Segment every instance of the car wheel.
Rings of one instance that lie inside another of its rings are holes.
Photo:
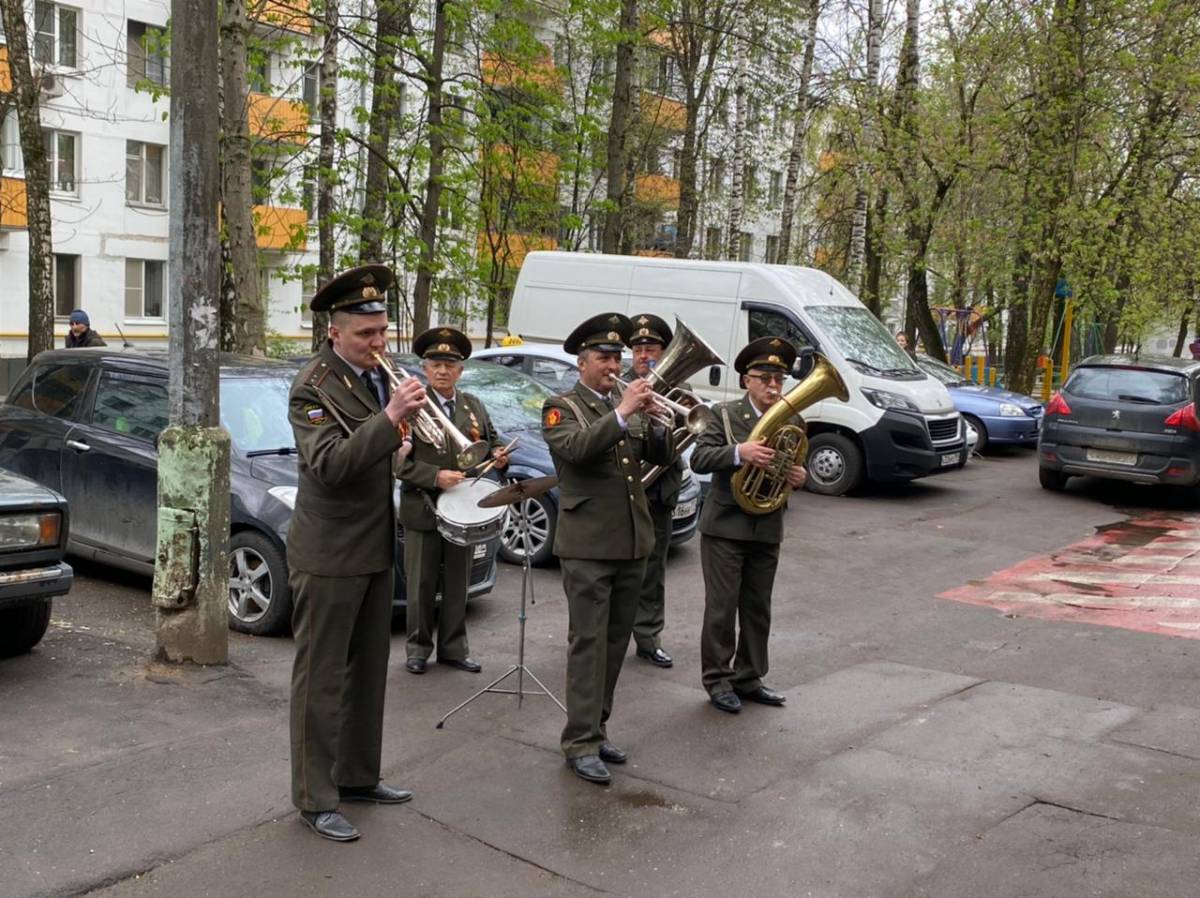
[[[543,566],[549,563],[553,555],[553,545],[557,515],[556,506],[546,496],[524,499],[521,509],[529,520],[530,562],[532,566]],[[525,549],[515,515],[509,513],[500,538],[499,554],[505,561],[515,564],[523,564]]]
[[[0,657],[10,657],[28,652],[41,640],[47,629],[51,614],[51,600],[43,600],[18,605],[0,612]]]
[[[976,439],[975,452],[981,454],[985,451],[989,443],[989,440],[986,428],[979,419],[971,415],[963,415],[967,427],[976,434]]]
[[[1070,476],[1059,471],[1044,467],[1039,467],[1039,480],[1042,487],[1047,490],[1054,491],[1060,491],[1064,489]]]
[[[838,496],[843,495],[857,487],[862,479],[863,465],[861,450],[849,438],[837,433],[822,433],[810,439],[806,466],[808,473],[806,487],[809,491],[821,494]]]
[[[230,628],[240,632],[262,636],[271,635],[284,631],[290,619],[292,608],[290,588],[288,584],[286,563],[282,554],[265,535],[251,530],[243,530],[233,534],[230,543],[229,620]]]

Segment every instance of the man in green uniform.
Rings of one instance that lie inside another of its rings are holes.
[[[647,562],[634,623],[633,634],[637,656],[659,667],[668,668],[673,667],[673,658],[661,647],[661,635],[665,625],[665,584],[666,560],[672,533],[673,514],[681,487],[683,466],[682,459],[676,459],[645,491],[654,528],[655,544]],[[667,321],[656,315],[646,313],[631,316],[632,331],[630,341],[633,355],[632,376],[645,378],[662,357],[673,336]]]
[[[404,419],[422,406],[425,391],[415,378],[389,394],[387,380],[379,373],[374,353],[385,353],[388,323],[384,295],[392,274],[384,265],[367,265],[344,272],[322,287],[312,298],[312,310],[331,312],[328,341],[294,378],[288,413],[298,449],[298,488],[287,540],[289,579],[294,598],[293,627],[296,653],[292,677],[290,726],[292,798],[304,822],[321,836],[338,841],[356,840],[359,831],[337,810],[341,800],[398,803],[411,799],[411,793],[379,783],[383,708],[388,663],[396,545],[396,527],[393,496],[395,458],[412,448],[404,438]]]
[[[438,531],[436,509],[441,492],[462,483],[466,475],[456,467],[454,446],[447,439],[441,451],[414,433],[413,450],[401,465],[402,495],[400,518],[405,530],[405,569],[407,580],[407,671],[422,675],[434,650],[434,629],[437,629],[437,662],[477,674],[482,666],[469,656],[465,612],[474,546],[459,546],[445,540]],[[480,399],[455,388],[472,347],[468,336],[453,328],[438,326],[416,337],[412,351],[423,359],[423,367],[429,382],[429,393],[457,429],[474,441],[484,440],[492,445],[496,469],[502,470],[509,464],[500,439]],[[435,603],[439,580],[442,586],[440,617]]]
[[[715,421],[699,436],[690,461],[694,472],[714,474],[700,517],[702,571],[705,584],[705,607],[701,637],[702,682],[714,706],[726,712],[739,713],[743,699],[769,705],[783,705],[785,697],[762,683],[767,671],[771,596],[782,538],[784,508],[764,515],[748,515],[736,502],[731,489],[731,477],[745,464],[769,470],[776,453],[761,440],[748,439],[760,416],[781,399],[783,381],[796,359],[796,349],[779,337],[765,337],[749,343],[735,359],[735,370],[742,375],[746,393],[742,399],[715,405]],[[784,474],[790,488],[801,488],[807,476],[803,465],[791,465]]]
[[[583,322],[563,341],[564,350],[577,355],[581,378],[571,392],[548,399],[543,405],[543,430],[559,479],[560,500],[554,550],[560,561],[569,614],[566,702],[568,719],[560,741],[568,764],[577,775],[590,782],[605,783],[612,781],[606,763],[625,763],[627,754],[607,739],[606,723],[611,713],[614,690],[629,642],[646,560],[654,545],[653,525],[641,483],[640,461],[667,464],[675,457],[672,431],[643,414],[654,400],[649,382],[635,381],[617,398],[612,390],[631,331],[628,317],[608,312]]]

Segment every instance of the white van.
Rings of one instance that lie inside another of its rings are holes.
[[[818,270],[791,266],[541,251],[527,255],[516,284],[509,316],[509,332],[530,341],[559,343],[580,321],[600,312],[615,311],[630,315],[650,311],[671,321],[678,316],[731,364],[702,371],[692,378],[691,388],[707,399],[727,399],[742,395],[738,376],[732,367],[733,358],[750,340],[769,335],[783,336],[803,352],[810,347],[824,355],[842,376],[850,395],[849,401],[825,400],[803,411],[809,435],[809,489],[840,496],[867,478],[875,482],[902,481],[961,468],[968,459],[966,430],[944,385],[921,372],[872,313],[838,281]],[[785,391],[797,385],[789,378]]]

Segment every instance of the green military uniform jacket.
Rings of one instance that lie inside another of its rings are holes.
[[[674,436],[669,429],[649,423],[644,415],[634,414],[627,422],[627,429],[622,431],[615,412],[580,380],[572,392],[546,400],[543,407],[543,432],[559,478],[559,512],[554,545],[555,554],[564,558],[629,560],[649,556],[655,541],[654,529],[641,479],[641,460],[663,465],[674,460]]]
[[[396,545],[395,513],[393,504],[394,452],[402,446],[401,436],[363,383],[327,342],[294,378],[289,400],[289,419],[297,441],[299,486],[287,539],[288,563],[293,569],[323,576],[357,576],[389,570],[394,564]]]
[[[698,438],[691,459],[691,467],[698,474],[713,474],[709,492],[705,499],[698,526],[702,534],[730,539],[775,543],[782,542],[784,506],[777,511],[762,515],[750,515],[743,511],[734,498],[731,488],[731,478],[741,468],[735,461],[735,444],[747,441],[759,417],[746,395],[740,399],[716,404],[713,408],[715,420]],[[732,437],[732,442],[724,430],[726,415]],[[797,415],[787,423],[801,423]]]
[[[400,464],[398,475],[402,482],[401,523],[407,529],[432,531],[437,527],[436,506],[441,491],[436,486],[438,472],[443,469],[458,470],[453,446],[447,441],[445,451],[440,451],[413,433],[413,451]],[[472,394],[456,390],[453,423],[458,430],[472,440],[484,440],[494,449],[501,447],[503,443],[481,401]],[[430,387],[429,394],[440,405],[444,404],[440,396]]]

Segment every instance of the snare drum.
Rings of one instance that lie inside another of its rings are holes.
[[[438,532],[448,541],[461,547],[484,543],[501,534],[508,512],[508,506],[496,508],[479,508],[477,502],[501,488],[499,483],[485,479],[474,481],[468,479],[442,492],[438,499],[436,511]]]

